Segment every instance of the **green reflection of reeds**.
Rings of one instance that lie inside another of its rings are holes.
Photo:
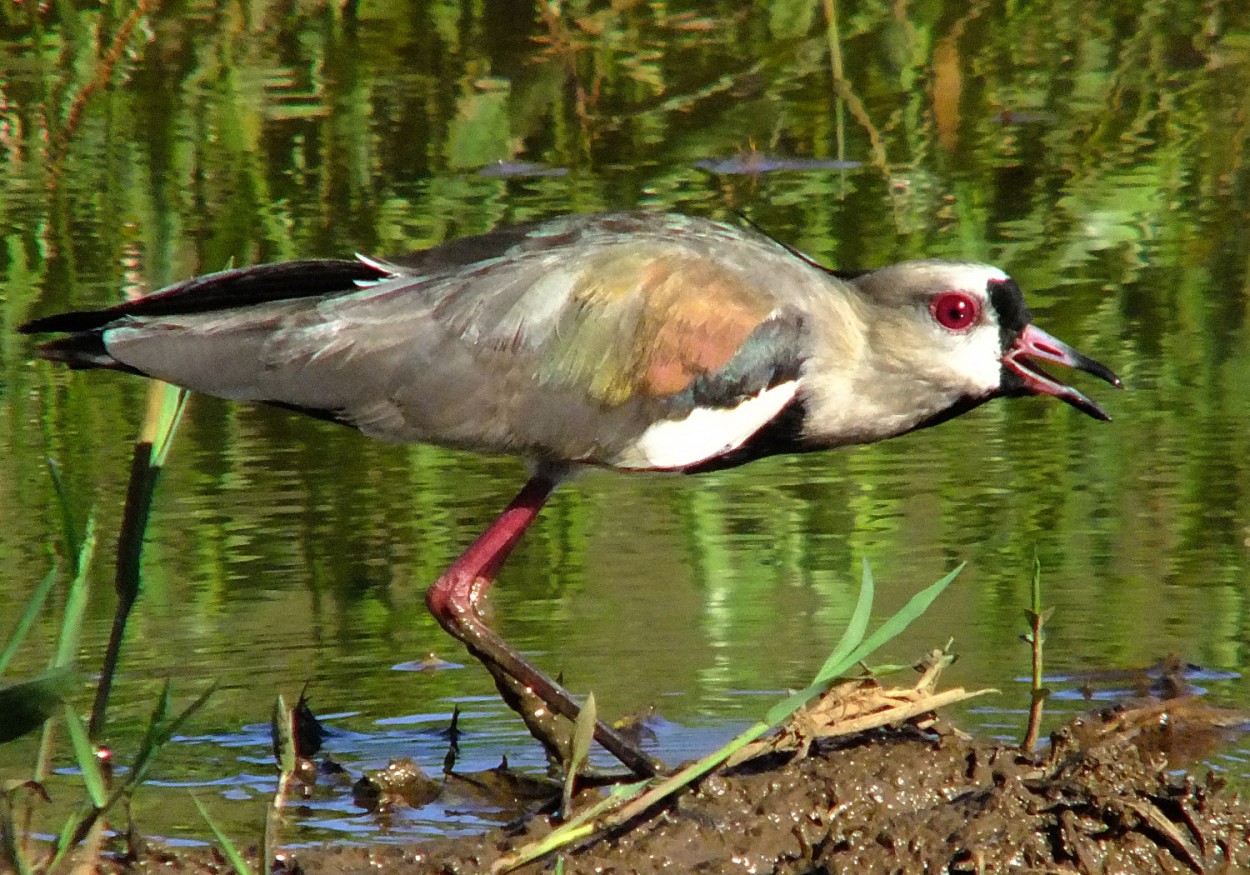
[[[891,659],[956,638],[956,680],[1008,688],[1028,663],[1016,640],[1035,553],[1047,579],[1049,666],[1148,664],[1171,649],[1211,667],[1245,671],[1250,520],[1250,346],[1246,338],[1250,13],[1236,4],[1142,3],[959,4],[839,6],[835,35],[820,4],[564,4],[561,15],[446,2],[166,4],[145,12],[114,59],[109,55],[134,5],[6,4],[0,17],[0,561],[6,573],[2,604],[21,604],[43,575],[60,523],[42,459],[56,459],[76,506],[95,508],[99,533],[117,532],[143,386],[132,378],[35,366],[17,323],[58,308],[101,305],[225,263],[413,249],[506,223],[565,212],[655,206],[729,218],[735,209],[830,264],[853,267],[920,255],[983,258],[1005,266],[1025,288],[1041,326],[1114,366],[1130,389],[1106,400],[1116,422],[1103,427],[1048,401],[998,402],[941,428],[886,444],[691,478],[586,476],[563,491],[505,572],[495,603],[502,630],[612,715],[656,701],[676,720],[754,713],[733,691],[802,684],[849,616],[862,556],[892,588],[879,594],[884,612],[965,559],[967,570]],[[415,676],[383,669],[431,651],[462,659],[424,612],[422,589],[504,503],[525,475],[519,464],[428,449],[378,446],[340,428],[197,398],[163,477],[115,707],[115,733],[139,730],[164,675],[214,676],[224,687],[198,718],[221,728],[264,719],[273,687],[311,679],[320,705],[375,717],[443,708],[442,697],[491,691],[474,670]],[[860,170],[710,176],[693,163],[752,150],[808,158],[836,158],[840,141]],[[86,660],[98,657],[112,607],[102,569],[87,621]],[[839,111],[829,58],[831,36],[840,50],[843,81],[865,113]],[[502,158],[562,175],[479,176],[475,166]],[[112,536],[101,538],[99,570],[111,564]],[[30,653],[55,635],[36,628]],[[874,162],[875,135],[888,162]]]

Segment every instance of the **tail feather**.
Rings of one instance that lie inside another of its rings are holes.
[[[73,369],[109,369],[144,375],[143,373],[118,361],[106,351],[101,330],[79,332],[42,344],[38,350],[40,357],[65,364]]]

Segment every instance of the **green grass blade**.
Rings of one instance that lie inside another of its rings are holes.
[[[76,572],[69,588],[57,650],[53,663],[54,667],[63,667],[71,665],[77,658],[83,618],[88,597],[88,571],[95,544],[94,520],[89,518],[77,558]]]
[[[0,654],[0,675],[2,675],[28,633],[57,579],[57,570],[54,566],[45,576],[28,599],[22,614],[17,623],[11,632],[3,650]]]
[[[814,685],[829,681],[841,674],[838,668],[844,661],[863,641],[871,615],[871,609],[875,594],[875,586],[869,563],[865,557],[862,564],[862,572],[861,585],[856,605],[846,629],[834,650],[825,661],[813,681]]]
[[[235,844],[228,838],[197,797],[192,793],[192,799],[200,814],[214,835],[221,848],[223,853],[236,875],[253,875],[253,870]]]
[[[186,406],[187,392],[159,381],[149,383],[145,413],[132,455],[130,479],[118,541],[114,584],[117,598],[113,625],[102,666],[92,709],[90,727],[93,737],[102,732],[130,612],[137,601],[141,585],[141,558],[154,495],[161,470],[171,448],[173,438]]]
[[[86,803],[66,820],[58,836],[50,861],[43,868],[43,873],[54,873],[57,869],[59,864],[78,842],[77,836],[84,834],[90,822],[93,822],[98,813],[98,809],[88,803]]]
[[[217,683],[213,682],[198,696],[189,704],[170,722],[167,732],[167,738],[171,738],[191,716],[199,710],[217,690]]]
[[[186,390],[164,383],[160,401],[160,406],[151,448],[151,463],[153,467],[164,467],[172,445],[172,441],[186,408],[189,394]]]
[[[166,678],[149,718],[145,733],[136,756],[136,763],[151,758],[160,746],[169,721],[172,708],[172,682]]]
[[[110,804],[124,792],[128,792],[143,782],[156,756],[189,717],[201,708],[216,689],[216,684],[212,684],[181,712],[171,719],[172,703],[171,683],[167,680],[152,713],[142,742],[123,785],[116,789]]]
[[[955,580],[966,565],[962,563],[943,578],[917,593],[898,611],[884,622],[846,658],[845,664],[835,675],[844,673],[884,644],[898,635],[927,610],[935,599]]]
[[[764,720],[771,725],[776,725],[822,693],[834,679],[844,674],[882,645],[900,633],[913,621],[922,614],[963,569],[962,564],[946,576],[913,596],[899,611],[889,618],[869,636],[848,650],[833,654],[825,662],[817,676],[817,680],[807,687],[793,694],[769,710]],[[866,565],[859,601],[851,622],[856,623],[861,614],[867,615],[870,611],[870,602],[865,602],[864,591],[868,591],[870,600],[873,584],[871,575]],[[844,650],[839,643],[838,651]],[[844,633],[843,640],[848,640]]]
[[[153,760],[163,746],[168,732],[169,716],[172,706],[172,687],[170,679],[166,679],[154,706],[138,750],[129,770],[120,784],[115,787],[110,804],[118,799],[124,793],[129,792],[142,783]]]
[[[597,705],[594,695],[590,692],[576,720],[571,740],[568,761],[565,765],[565,776],[560,813],[566,819],[570,815],[572,798],[578,774],[589,757],[594,731],[597,721]]]
[[[822,692],[827,685],[844,671],[848,658],[863,642],[870,618],[875,592],[875,585],[868,562],[864,558],[861,584],[856,605],[846,629],[834,649],[825,660],[812,683],[773,706],[765,715],[763,722],[775,726]]]
[[[276,699],[271,718],[271,731],[274,751],[280,771],[284,775],[292,774],[295,770],[297,754],[295,746],[294,717],[292,710],[287,706],[283,695],[279,694]]]
[[[76,760],[80,769],[92,803],[98,809],[103,809],[109,804],[109,795],[106,781],[96,756],[96,751],[88,736],[86,724],[71,705],[64,705],[64,713]]]
[[[109,810],[125,795],[132,792],[144,779],[154,757],[182,723],[204,703],[216,687],[211,686],[177,716],[170,720],[171,702],[170,686],[167,682],[154,710],[140,751],[130,769],[110,793],[95,756],[86,725],[70,706],[65,706],[66,717],[77,758],[94,805],[68,823],[58,843],[53,862],[45,869],[45,874],[52,871],[65,853],[89,836]]]
[[[45,459],[61,516],[62,533],[66,547],[66,551],[70,562],[75,564],[78,560],[81,548],[77,532],[77,526],[74,520],[70,499],[61,473],[59,464],[49,456]],[[76,565],[71,568],[71,573],[77,574],[79,569]]]

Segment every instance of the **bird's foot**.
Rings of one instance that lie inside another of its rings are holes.
[[[542,745],[550,760],[561,768],[567,768],[571,758],[573,728],[578,711],[566,715],[553,709],[573,700],[573,696],[557,683],[540,675],[556,696],[556,706],[550,703],[536,692],[535,686],[524,683],[471,646],[470,651],[490,672],[503,699],[521,718],[532,736]],[[594,738],[630,771],[626,774],[583,768],[583,773],[597,782],[607,782],[631,778],[645,778],[667,773],[667,767],[663,762],[649,755],[618,729],[601,720],[596,723]]]

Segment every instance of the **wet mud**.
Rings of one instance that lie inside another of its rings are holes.
[[[1229,717],[1190,698],[1117,708],[1084,717],[1056,732],[1042,754],[1024,757],[1016,748],[977,741],[934,719],[813,741],[798,751],[775,751],[709,777],[626,825],[523,867],[522,872],[609,873],[787,873],[1064,872],[1087,873],[1250,872],[1250,806],[1205,767],[1180,772],[1177,764],[1208,753],[1225,738]],[[274,872],[489,873],[500,859],[552,831],[552,817],[534,812],[512,825],[472,838],[442,839],[420,845],[302,849],[281,859]],[[214,851],[174,852],[157,848],[105,867],[113,872],[227,872],[231,869]],[[577,803],[590,806],[598,796],[584,790]]]

